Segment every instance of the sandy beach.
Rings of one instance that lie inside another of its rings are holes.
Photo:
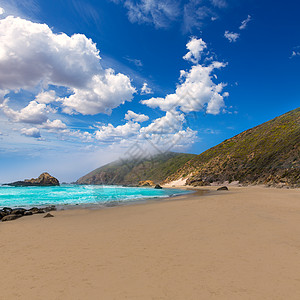
[[[1,244],[0,281],[2,299],[213,299],[300,299],[300,189],[280,189],[257,187],[230,187],[229,191],[215,192],[216,188],[212,186],[206,195],[190,195],[168,200],[94,210],[90,209],[77,209],[53,212],[55,217],[45,219],[40,215],[26,217],[10,222],[0,223]]]

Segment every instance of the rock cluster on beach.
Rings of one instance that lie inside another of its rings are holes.
[[[56,207],[53,205],[42,208],[34,207],[33,207],[27,210],[28,209],[20,208],[15,208],[5,207],[0,210],[0,220],[3,221],[1,222],[14,220],[24,216],[27,216],[35,214],[43,214],[47,212],[54,211],[56,210]]]
[[[46,173],[42,173],[38,178],[34,179],[35,178],[30,179],[26,179],[23,181],[19,181],[7,184],[7,185],[12,186],[18,187],[29,186],[59,186],[60,184],[58,180],[54,177],[49,174],[50,173],[44,172]]]

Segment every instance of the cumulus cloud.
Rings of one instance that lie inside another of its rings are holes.
[[[71,96],[60,99],[65,107],[63,111],[68,114],[79,113],[86,115],[93,115],[101,113],[111,114],[113,108],[115,108],[127,101],[131,101],[136,90],[131,84],[130,79],[125,75],[120,73],[116,74],[112,69],[106,69],[104,75],[97,75],[93,76],[85,88],[75,88],[71,89],[73,94]]]
[[[142,87],[141,90],[141,95],[149,94],[153,94],[153,92],[151,88],[147,86],[149,85],[145,82]]]
[[[5,12],[4,8],[0,7],[0,15],[3,15]]]
[[[131,137],[136,136],[139,134],[140,127],[141,127],[139,123],[131,122],[126,123],[126,124],[115,127],[111,124],[109,124],[106,126],[99,126],[99,130],[96,131],[95,134],[96,139],[103,142],[113,142],[120,141],[124,139],[127,139]]]
[[[246,19],[242,21],[241,25],[240,25],[239,29],[242,30],[246,29],[246,28],[248,24],[251,20],[252,19],[250,15],[248,15]]]
[[[21,134],[28,137],[39,138],[41,138],[41,135],[39,129],[35,128],[31,128],[27,129],[28,128],[22,128],[21,130]]]
[[[174,110],[172,111],[167,111],[165,116],[162,117],[154,120],[151,124],[146,127],[141,128],[141,133],[144,134],[170,134],[175,133],[182,129],[182,126],[185,120],[185,117],[183,113],[179,113],[179,112]]]
[[[217,84],[213,82],[212,73],[216,70],[226,66],[226,64],[219,62],[214,62],[207,66],[198,65],[192,66],[191,70],[187,72],[182,70],[180,78],[183,82],[178,85],[174,94],[169,94],[164,98],[153,98],[141,101],[141,103],[153,108],[159,107],[162,111],[168,111],[172,109],[178,108],[183,112],[188,113],[193,111],[196,112],[205,109],[208,114],[218,114],[224,105],[224,98],[221,93],[226,84],[222,83]]]
[[[139,123],[144,122],[149,120],[149,117],[143,114],[138,114],[130,110],[129,111],[128,109],[127,114],[125,114],[125,118],[123,119],[130,121],[141,122]]]
[[[177,150],[183,149],[195,142],[197,132],[185,126],[185,117],[183,113],[174,110],[170,112],[166,112],[165,116],[156,119],[147,126],[141,128],[141,125],[130,118],[125,118],[129,121],[126,124],[117,126],[116,127],[111,124],[103,126],[96,126],[99,128],[95,133],[95,138],[103,143],[117,144],[128,147],[130,151],[131,147],[136,147],[140,149],[142,156],[149,152],[164,151],[172,149]]]
[[[236,42],[240,35],[239,33],[229,32],[230,31],[225,31],[224,36],[226,38],[230,41],[228,42]]]
[[[42,124],[41,128],[51,130],[60,130],[65,129],[67,128],[66,124],[62,122],[62,121],[58,119],[51,121],[49,119],[43,124]]]
[[[131,84],[130,78],[123,74],[116,74],[110,69],[104,70],[100,63],[99,51],[94,43],[83,34],[74,34],[71,37],[63,33],[56,34],[45,24],[41,24],[18,18],[9,16],[0,21],[0,89],[26,89],[34,87],[40,84],[46,85],[50,84],[69,88],[72,94],[69,97],[63,98],[63,104],[66,108],[65,111],[69,113],[76,112],[86,114],[110,113],[112,109],[127,101],[131,101],[135,89]]]
[[[183,59],[190,61],[196,64],[197,63],[198,63],[201,58],[201,55],[204,49],[208,47],[207,46],[205,42],[200,38],[198,39],[194,37],[187,43],[186,48],[189,50],[185,56],[183,56]]]
[[[8,106],[9,99],[5,99],[3,103],[0,106],[2,109],[5,115],[11,120],[15,122],[34,124],[41,124],[47,121],[48,117],[48,113],[50,113],[51,109],[44,104],[43,103],[39,103],[35,101],[30,101],[30,103],[24,108],[19,111],[15,110],[14,110]]]
[[[38,103],[48,104],[53,102],[56,101],[56,95],[55,91],[51,90],[50,91],[42,92],[37,95],[35,99]]]

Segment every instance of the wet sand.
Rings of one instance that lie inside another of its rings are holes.
[[[300,189],[291,190],[256,187],[230,187],[230,191],[215,192],[216,188],[212,187],[210,192],[204,195],[189,195],[167,200],[101,209],[78,209],[53,212],[54,218],[44,218],[40,215],[26,217],[10,222],[0,223],[0,248],[1,254],[0,299],[212,299],[300,299]]]

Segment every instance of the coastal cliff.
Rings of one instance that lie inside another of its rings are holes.
[[[54,177],[49,174],[50,173],[44,172],[46,173],[42,173],[38,178],[34,179],[35,178],[30,179],[26,179],[23,181],[19,181],[7,184],[6,185],[18,187],[25,186],[59,186],[60,184],[58,180]]]
[[[171,152],[167,152],[142,159],[135,159],[119,160],[106,165],[95,170],[77,180],[76,184],[97,184],[120,185],[138,185],[140,181],[145,181],[150,180],[154,183],[159,183],[177,170],[196,155],[192,154],[188,154]]]
[[[166,179],[165,182],[171,182],[180,179],[186,180],[186,185],[199,186],[209,185],[212,183],[232,182],[236,181],[242,184],[264,184],[270,186],[285,187],[283,186],[296,187],[300,187],[300,108],[298,108],[253,128],[245,131],[229,139],[193,158]]]

